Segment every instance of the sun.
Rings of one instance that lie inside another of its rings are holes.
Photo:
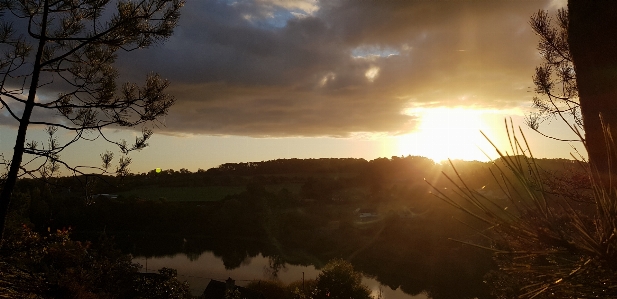
[[[423,108],[415,109],[409,113],[420,117],[420,124],[416,132],[398,137],[399,155],[415,155],[427,157],[438,163],[448,159],[476,160],[483,161],[489,160],[478,147],[487,142],[480,132],[488,133],[491,129],[491,124],[487,123],[484,116],[487,112],[483,110],[466,108],[451,108],[442,107],[438,108]]]

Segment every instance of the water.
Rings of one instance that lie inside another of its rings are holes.
[[[315,279],[320,272],[313,266],[304,266],[284,264],[277,270],[272,267],[271,259],[264,257],[261,253],[254,257],[246,258],[239,267],[230,270],[226,269],[222,259],[217,257],[211,251],[206,251],[196,258],[190,259],[186,254],[178,254],[171,256],[149,258],[137,257],[132,260],[142,265],[142,272],[154,272],[163,267],[173,268],[177,270],[179,280],[187,281],[190,285],[192,295],[200,295],[212,279],[220,281],[224,281],[229,277],[235,280],[237,284],[242,286],[253,280],[266,280],[271,279],[275,276],[286,284],[302,279],[304,273],[304,279]],[[375,297],[381,292],[383,299],[427,299],[427,295],[421,294],[414,296],[404,293],[400,288],[396,290],[383,286],[376,280],[365,276],[362,282],[371,289]]]

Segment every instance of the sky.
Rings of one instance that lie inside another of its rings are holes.
[[[157,126],[148,148],[132,155],[132,172],[146,172],[155,168],[196,170],[215,167],[223,163],[271,160],[279,158],[366,158],[419,155],[439,161],[447,158],[484,161],[497,157],[479,130],[501,147],[506,145],[505,118],[522,127],[536,157],[568,158],[573,149],[569,144],[551,141],[524,127],[524,116],[530,111],[533,94],[532,74],[541,61],[536,46],[538,39],[529,26],[529,16],[541,9],[553,11],[564,5],[566,1],[546,0],[412,0],[408,1],[302,0],[243,0],[215,1],[187,0],[177,27],[169,40],[146,49],[120,54],[116,66],[121,73],[120,81],[143,81],[148,72],[156,72],[171,82],[168,92],[176,98],[175,104]],[[99,153],[115,148],[102,142],[80,142],[61,156],[74,165],[99,165]],[[12,147],[15,125],[0,126],[0,149],[7,155]],[[547,134],[562,138],[573,138],[565,127],[555,121],[541,127]],[[136,132],[108,130],[118,138],[134,139]],[[40,129],[29,132],[29,139],[43,139]],[[581,151],[581,144],[573,143],[574,147]]]

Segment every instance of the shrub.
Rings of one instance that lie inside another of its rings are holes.
[[[495,295],[500,298],[529,298],[553,296],[558,298],[591,297],[613,298],[617,297],[617,235],[617,191],[604,188],[597,175],[581,157],[578,164],[587,176],[581,179],[576,173],[563,183],[571,185],[572,179],[587,186],[587,190],[572,193],[572,188],[558,188],[560,179],[543,172],[536,162],[523,135],[519,137],[507,127],[511,146],[511,155],[497,150],[500,157],[494,164],[493,176],[505,198],[501,200],[487,197],[480,192],[468,187],[455,169],[455,177],[444,176],[454,185],[453,192],[464,201],[460,202],[436,188],[436,195],[460,210],[482,221],[486,225],[477,231],[491,241],[488,245],[469,244],[493,251],[495,260],[501,271],[489,275]]]

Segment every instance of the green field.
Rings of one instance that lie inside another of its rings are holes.
[[[154,187],[150,186],[117,193],[126,197],[135,196],[142,199],[155,200],[162,198],[168,201],[215,201],[222,200],[225,196],[240,193],[246,190],[244,186],[212,186],[190,187]]]

